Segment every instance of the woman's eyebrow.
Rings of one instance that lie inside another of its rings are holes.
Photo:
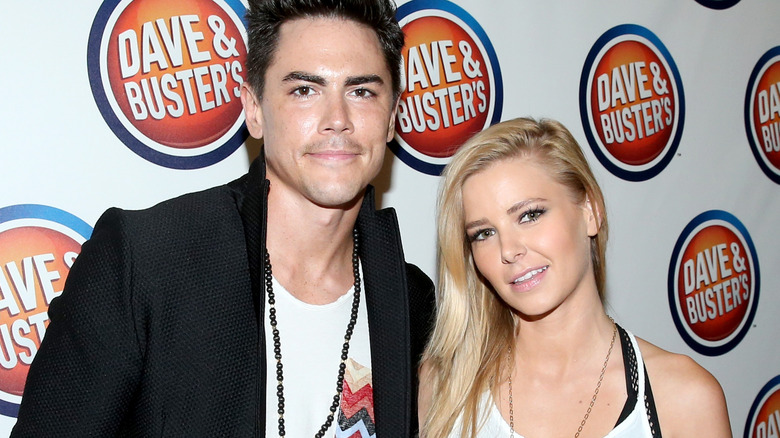
[[[532,198],[525,200],[521,201],[515,204],[507,210],[507,214],[511,215],[512,214],[519,210],[524,209],[527,205],[538,202],[547,201],[543,198]]]

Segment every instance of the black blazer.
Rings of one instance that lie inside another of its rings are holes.
[[[265,435],[265,406],[264,289],[262,281],[267,186],[262,158],[254,161],[248,174],[226,185],[169,200],[144,211],[108,210],[99,220],[69,274],[62,296],[49,305],[50,325],[29,372],[17,422],[11,437],[169,436],[204,437],[257,437]],[[417,429],[416,401],[418,361],[427,338],[433,306],[433,283],[420,269],[405,263],[395,213],[390,209],[375,211],[373,193],[369,186],[358,219],[371,348],[376,432],[381,438],[413,436]]]

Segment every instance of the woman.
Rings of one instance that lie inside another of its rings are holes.
[[[552,120],[517,119],[497,124],[471,138],[456,154],[444,172],[439,201],[438,233],[439,245],[439,287],[435,328],[424,356],[421,377],[419,413],[423,438],[466,437],[527,437],[730,437],[731,433],[723,391],[714,377],[688,357],[669,353],[622,330],[605,312],[602,304],[606,278],[605,261],[607,222],[604,197],[578,144],[564,126]]]

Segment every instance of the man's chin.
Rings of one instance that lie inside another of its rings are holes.
[[[324,190],[314,190],[309,192],[309,200],[320,207],[325,208],[348,210],[358,205],[362,200],[367,186],[349,187],[349,188],[341,186]]]

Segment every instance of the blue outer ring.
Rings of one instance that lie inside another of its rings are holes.
[[[759,262],[753,241],[744,225],[733,214],[720,210],[710,210],[697,215],[684,229],[678,238],[673,250],[669,266],[667,287],[668,291],[668,301],[671,314],[678,332],[688,346],[698,353],[709,356],[717,356],[722,355],[730,351],[740,343],[751,327],[758,306],[760,291],[760,275]],[[676,286],[674,278],[678,260],[685,240],[691,234],[695,228],[704,223],[713,220],[718,220],[729,223],[740,232],[749,250],[754,266],[754,298],[752,308],[748,310],[746,322],[740,332],[730,341],[720,346],[712,347],[701,345],[685,331],[685,326],[676,309]]]
[[[90,225],[78,217],[67,212],[50,206],[35,204],[20,204],[0,208],[0,223],[20,219],[38,219],[47,220],[59,223],[76,232],[85,239],[89,239],[93,229]]]
[[[605,32],[593,45],[586,58],[583,68],[580,81],[580,112],[581,120],[586,137],[594,153],[602,165],[613,174],[624,180],[637,182],[648,180],[658,175],[670,162],[674,156],[681,140],[685,118],[685,100],[682,80],[678,69],[671,55],[659,38],[646,28],[633,24],[623,24],[614,27]],[[669,66],[676,85],[679,96],[679,122],[676,131],[672,137],[672,144],[664,157],[654,166],[643,171],[632,172],[621,168],[612,163],[600,147],[595,135],[590,128],[588,107],[589,103],[586,98],[589,86],[588,77],[599,52],[605,45],[620,36],[628,34],[640,36],[651,42],[663,57]]]
[[[53,221],[61,224],[76,232],[86,239],[89,239],[92,233],[92,227],[81,219],[65,211],[56,208],[43,205],[33,204],[19,204],[0,208],[0,223],[6,222],[19,219],[40,219]],[[4,400],[0,400],[0,415],[16,418],[18,415],[19,405]]]
[[[699,4],[708,8],[718,10],[722,10],[727,9],[737,4],[741,0],[694,0]]]
[[[451,13],[461,19],[477,36],[485,48],[493,69],[493,75],[495,82],[495,102],[493,114],[490,125],[497,123],[501,120],[503,101],[503,82],[497,56],[493,46],[484,30],[475,19],[462,8],[448,0],[414,0],[397,8],[396,17],[399,22],[408,15],[421,10],[435,9]],[[405,150],[394,138],[388,145],[396,156],[409,166],[423,173],[434,176],[439,176],[446,165],[428,163],[417,158]]]
[[[760,401],[772,388],[780,386],[780,375],[773,378],[763,386],[754,400],[749,411],[745,424],[744,433],[744,438],[749,438],[750,436],[752,421],[754,417],[757,413],[759,407],[758,405]]]
[[[207,153],[201,155],[185,157],[170,155],[154,150],[141,142],[126,129],[112,109],[103,88],[100,69],[100,44],[108,20],[114,10],[121,0],[105,0],[98,9],[90,31],[87,50],[87,59],[88,75],[93,96],[99,110],[107,125],[122,142],[136,154],[153,163],[167,168],[180,169],[197,169],[212,165],[226,158],[241,146],[248,136],[245,122],[223,145]],[[223,0],[240,16],[246,28],[245,9],[239,0]]]
[[[761,145],[756,143],[752,133],[752,122],[749,117],[750,109],[752,105],[751,92],[755,83],[759,80],[758,76],[764,65],[768,63],[771,59],[780,55],[780,46],[776,46],[765,53],[759,60],[750,75],[746,92],[744,112],[744,117],[746,133],[751,150],[759,166],[766,176],[776,183],[780,185],[780,175],[772,170],[763,160],[760,151]]]

